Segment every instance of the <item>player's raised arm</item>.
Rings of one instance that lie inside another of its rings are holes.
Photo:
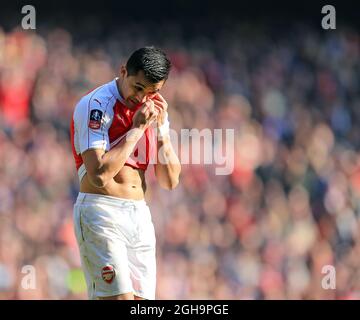
[[[157,147],[157,160],[155,166],[155,174],[159,183],[161,187],[165,189],[170,190],[174,189],[178,185],[181,169],[181,165],[179,160],[174,150],[170,139],[169,128],[169,122],[167,116],[167,111],[168,105],[165,99],[160,95],[162,94],[157,93],[153,100],[156,108],[158,112],[157,123],[158,138]]]
[[[127,133],[125,137],[113,148],[110,151],[106,152],[102,149],[89,149],[82,153],[82,157],[84,162],[90,183],[96,187],[101,188],[105,187],[108,182],[112,180],[123,167],[126,161],[133,151],[135,146],[142,136],[147,127],[156,119],[157,113],[152,107],[153,102],[147,101],[143,105],[134,115],[132,128]]]

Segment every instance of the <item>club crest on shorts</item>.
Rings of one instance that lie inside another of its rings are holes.
[[[100,110],[96,109],[92,109],[90,113],[90,119],[89,124],[88,126],[92,129],[99,129],[101,125],[101,121],[103,113]]]
[[[109,284],[112,282],[115,277],[115,268],[111,265],[107,265],[103,267],[101,272],[102,278],[103,280]]]

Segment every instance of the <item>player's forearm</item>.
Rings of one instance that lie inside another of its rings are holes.
[[[101,160],[101,164],[98,169],[97,174],[100,178],[102,186],[105,186],[110,180],[114,178],[117,174],[123,167],[133,151],[137,143],[141,138],[144,132],[144,128],[133,128],[128,132],[126,137],[117,145],[108,152],[103,155]]]
[[[173,189],[177,186],[179,182],[179,178],[181,171],[181,165],[179,160],[173,148],[171,143],[170,138],[164,138],[160,141],[158,141],[158,160],[155,166],[155,170],[156,176],[160,185],[164,188],[169,190]]]

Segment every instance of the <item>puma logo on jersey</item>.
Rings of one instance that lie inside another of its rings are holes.
[[[95,102],[96,100],[97,104],[98,102],[101,107],[101,104],[99,100],[98,99],[94,99]]]

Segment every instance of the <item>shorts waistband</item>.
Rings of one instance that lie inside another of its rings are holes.
[[[95,204],[101,203],[109,205],[118,206],[125,206],[130,205],[141,206],[145,206],[147,205],[145,200],[144,199],[138,200],[128,199],[116,197],[105,195],[97,194],[85,193],[79,192],[77,197],[76,204],[92,204],[97,203]]]

